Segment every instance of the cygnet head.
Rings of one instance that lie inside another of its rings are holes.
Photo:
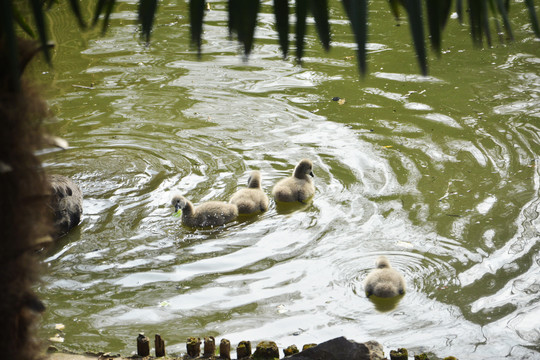
[[[175,194],[173,197],[171,202],[175,209],[175,212],[178,212],[178,210],[182,209],[182,210],[187,206],[188,202],[186,198],[178,194]]]
[[[391,268],[391,266],[388,259],[384,256],[379,256],[375,263],[377,268],[382,269],[387,268]]]
[[[302,159],[296,167],[294,173],[294,177],[302,179],[307,177],[305,176],[307,175],[311,175],[309,176],[314,177],[314,175],[312,171],[313,167],[311,160],[307,159]]]
[[[261,175],[259,171],[252,171],[249,178],[248,179],[248,188],[260,188],[261,186]]]

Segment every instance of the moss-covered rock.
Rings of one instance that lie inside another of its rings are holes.
[[[277,358],[279,359],[279,351],[278,347],[276,343],[272,341],[263,341],[258,344],[254,353],[252,357],[253,360],[271,360]]]
[[[292,345],[284,349],[283,350],[285,356],[289,356],[295,354],[299,352],[298,347],[297,349],[296,345]]]
[[[390,359],[393,360],[408,360],[408,353],[407,349],[403,348],[399,348],[398,350],[391,350],[390,353]]]
[[[251,356],[251,342],[249,341],[242,341],[238,344],[237,349],[237,358],[238,360],[248,358]]]
[[[429,360],[429,357],[424,353],[420,353],[422,354],[414,355],[414,360]]]
[[[193,357],[198,357],[200,354],[200,347],[201,343],[200,338],[196,337],[189,337],[186,342],[187,354],[188,356]]]
[[[314,343],[309,343],[311,344],[304,344],[302,350],[303,351],[316,346],[318,345]]]

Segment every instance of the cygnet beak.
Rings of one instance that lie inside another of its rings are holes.
[[[309,175],[313,177],[314,177],[314,175],[312,171],[310,171]]]

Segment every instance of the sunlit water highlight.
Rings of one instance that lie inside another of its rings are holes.
[[[60,5],[50,16],[58,43],[54,72],[40,75],[46,81],[55,80],[49,101],[58,119],[50,128],[70,142],[68,151],[45,152],[42,158],[48,170],[73,177],[85,192],[83,224],[59,242],[45,260],[49,271],[38,291],[49,307],[43,323],[43,336],[52,335],[55,323],[66,324],[64,348],[75,351],[100,350],[132,354],[138,332],[159,333],[167,340],[168,353],[182,353],[187,336],[222,336],[232,341],[273,339],[280,346],[318,342],[342,335],[358,341],[377,340],[387,349],[406,346],[412,353],[427,352],[441,358],[450,354],[462,359],[535,358],[540,350],[540,321],[539,170],[539,45],[523,31],[524,42],[506,48],[472,51],[467,37],[454,23],[446,40],[450,54],[431,61],[431,77],[420,77],[409,46],[408,30],[373,5],[373,33],[369,47],[371,75],[360,81],[352,58],[355,49],[340,7],[333,9],[334,51],[323,55],[315,37],[309,36],[304,67],[281,59],[270,12],[260,17],[256,46],[247,64],[241,61],[236,43],[227,39],[224,3],[214,3],[206,18],[203,61],[198,61],[189,45],[185,5],[162,4],[151,47],[146,48],[137,41],[133,2],[120,2],[106,37],[80,36]],[[279,179],[290,175],[299,158],[313,159],[317,192],[310,204],[287,210],[272,204],[269,211],[254,218],[242,219],[219,229],[193,231],[181,226],[170,205],[171,192],[178,190],[194,202],[225,200],[246,183],[250,170],[260,169],[267,194]],[[407,293],[390,311],[380,311],[363,293],[362,281],[382,253],[408,280]],[[347,99],[343,106],[331,99],[337,96]]]

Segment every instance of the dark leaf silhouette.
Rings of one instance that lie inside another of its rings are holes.
[[[30,36],[30,37],[35,38],[36,36],[34,32],[28,23],[23,17],[19,11],[15,8],[13,8],[13,13],[14,19],[24,32]]]
[[[79,4],[79,0],[69,0],[72,11],[75,16],[76,17],[80,27],[84,29],[85,27],[86,29],[86,24],[82,16]]]
[[[279,41],[282,53],[284,58],[287,58],[288,53],[289,49],[289,11],[288,0],[274,0],[274,12],[276,20],[276,27],[278,34]]]
[[[328,15],[328,9],[327,0],[310,0],[310,8],[314,18],[319,38],[325,50],[328,51],[330,47],[330,29]]]
[[[5,60],[11,75],[9,87],[16,88],[20,72],[17,62],[17,38],[15,29],[16,25],[32,37],[37,37],[39,41],[38,49],[44,53],[46,61],[50,64],[51,58],[44,12],[59,0],[27,0],[32,12],[33,27],[25,20],[14,6],[15,0],[0,0],[1,12],[0,38],[4,39],[4,47],[8,53]],[[510,0],[455,0],[455,8],[460,22],[464,23],[464,14],[467,13],[472,41],[479,48],[485,41],[488,46],[492,44],[490,23],[493,22],[494,29],[499,35],[503,30],[510,41],[514,38],[509,17]],[[294,29],[297,61],[301,62],[304,52],[308,12],[313,16],[318,36],[324,48],[328,50],[330,46],[330,28],[328,0],[295,0],[294,9],[296,20]],[[235,36],[242,45],[246,58],[252,50],[258,14],[260,10],[260,0],[228,0],[228,21],[230,36]],[[427,74],[427,67],[422,0],[388,0],[392,14],[398,19],[402,6],[406,12],[417,58],[422,74]],[[366,45],[367,37],[368,0],[342,0],[357,46],[358,67],[361,74],[365,74],[367,67]],[[442,35],[452,9],[453,0],[424,0],[426,7],[427,24],[431,46],[435,52],[440,53],[442,41]],[[289,53],[290,19],[289,0],[274,0],[273,5],[280,48],[285,59]],[[200,56],[203,24],[205,8],[205,0],[189,0],[189,9],[191,38]],[[138,0],[138,18],[141,25],[141,37],[149,43],[159,0]],[[107,29],[110,18],[117,0],[97,0],[96,6],[91,23],[95,26],[103,14],[103,32]],[[535,8],[534,0],[524,0],[529,14],[531,27],[536,37],[540,39],[540,29]],[[69,0],[71,10],[82,29],[86,24],[81,12],[80,0]]]
[[[104,14],[104,19],[102,28],[102,32],[105,33],[109,23],[111,13],[113,11],[116,0],[99,0],[96,6],[92,23],[92,26],[95,26],[97,24],[100,15]]]
[[[405,5],[409,20],[411,32],[416,53],[421,71],[423,75],[427,75],[427,61],[425,47],[423,24],[422,11],[421,0],[405,0]]]
[[[534,6],[534,1],[532,0],[525,0],[526,5],[529,11],[530,19],[531,25],[532,23],[533,30],[537,38],[540,38],[540,29]]]
[[[205,0],[191,0],[189,5],[190,19],[191,39],[192,43],[196,45],[197,49],[198,56],[201,57],[201,42],[202,34],[203,20],[205,9]]]
[[[252,49],[255,29],[257,22],[257,18],[260,6],[260,0],[229,0],[229,34],[237,36],[238,40],[244,47],[244,53],[247,57]]]
[[[360,73],[364,76],[367,70],[366,59],[367,27],[367,0],[362,0],[358,1],[354,0],[343,0],[343,4],[348,17],[349,17],[354,36],[358,47],[357,50],[357,59]]]
[[[43,7],[43,3],[39,0],[30,0],[31,5],[34,18],[40,42],[43,49],[44,55],[46,60],[50,65],[51,59],[49,49],[47,45],[48,39],[46,31],[44,15]]]
[[[440,53],[441,48],[442,36],[441,35],[449,16],[451,8],[452,0],[426,0],[426,6],[428,18],[428,26],[430,35],[431,45],[434,50],[438,53]]]
[[[295,10],[296,14],[296,24],[295,28],[296,36],[296,57],[299,63],[303,57],[304,47],[304,43],[306,31],[306,20],[308,8],[308,0],[296,0],[296,6]]]
[[[157,0],[140,0],[139,5],[139,13],[138,17],[141,24],[141,34],[147,43],[150,41],[150,37],[155,15],[157,8]]]

